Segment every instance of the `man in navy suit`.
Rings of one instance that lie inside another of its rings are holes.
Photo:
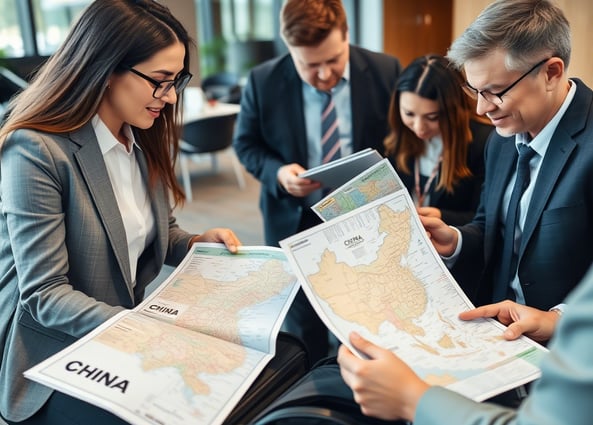
[[[549,1],[527,0],[494,2],[453,44],[448,51],[448,58],[466,72],[466,92],[477,99],[477,113],[488,116],[497,130],[489,140],[485,155],[485,178],[479,207],[472,222],[456,229],[424,216],[423,222],[438,252],[443,256],[465,291],[475,304],[481,305],[508,299],[543,310],[562,309],[564,298],[579,282],[593,261],[593,132],[593,91],[577,78],[569,79],[566,72],[571,52],[569,24],[561,10]],[[526,184],[522,196],[512,196],[519,171],[519,151],[523,149],[530,151],[532,156],[528,163]],[[515,404],[517,400],[505,393],[501,402]],[[513,198],[519,199],[517,210],[511,207]]]
[[[447,56],[457,65],[464,68],[467,80],[466,90],[477,99],[477,113],[488,116],[496,128],[486,150],[486,170],[480,205],[472,223],[454,229],[437,220],[426,217],[421,218],[437,250],[452,266],[453,275],[463,275],[463,282],[475,282],[463,288],[477,305],[508,299],[544,310],[557,307],[582,278],[593,259],[593,122],[593,91],[577,78],[569,79],[566,73],[571,51],[569,25],[561,11],[548,1],[520,0],[496,2],[452,44]],[[505,228],[515,224],[507,222],[511,194],[516,177],[518,151],[523,144],[535,151],[529,163],[529,182],[520,200],[518,218],[510,248],[505,248]],[[515,256],[510,269],[502,270],[502,258],[509,253]]]
[[[321,118],[325,91],[332,94],[337,114],[341,157],[368,147],[383,151],[382,142],[388,131],[387,115],[390,97],[400,70],[398,59],[350,45],[346,16],[341,0],[289,0],[284,4],[281,14],[282,36],[290,53],[253,68],[244,91],[234,139],[235,151],[246,169],[261,182],[260,206],[263,216],[266,244],[276,246],[283,239],[321,222],[309,208],[322,197],[319,183],[299,177],[299,173],[322,163],[321,132]],[[328,341],[327,330],[311,308],[303,294],[299,293],[287,317],[285,329],[304,339],[313,361],[328,354]]]
[[[465,71],[468,92],[477,99],[478,112],[489,117],[498,132],[490,138],[486,152],[486,171],[480,206],[472,222],[455,230],[436,218],[420,217],[436,248],[447,262],[454,263],[452,271],[474,277],[475,284],[464,288],[479,305],[513,297],[517,302],[506,301],[461,314],[463,319],[491,316],[510,326],[503,336],[512,340],[522,333],[536,340],[548,340],[564,307],[567,311],[559,322],[555,339],[550,342],[550,352],[542,364],[542,379],[534,384],[530,396],[515,410],[486,403],[479,404],[436,386],[431,388],[391,352],[353,334],[350,339],[354,347],[368,355],[368,361],[355,357],[344,345],[340,349],[338,359],[342,374],[365,414],[386,419],[404,418],[420,425],[447,423],[482,425],[509,424],[590,424],[592,411],[590,395],[593,388],[592,333],[593,270],[583,279],[593,259],[593,92],[581,80],[568,78],[566,71],[570,57],[570,28],[562,11],[549,0],[499,0],[489,5],[451,47],[448,54],[450,60]],[[528,162],[528,179],[519,203],[518,221],[507,220],[517,174],[518,152],[528,150],[534,151]],[[509,225],[514,230],[507,253],[505,246]],[[582,279],[580,287],[572,291]]]

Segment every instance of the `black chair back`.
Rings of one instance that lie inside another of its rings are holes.
[[[208,117],[189,122],[183,125],[181,139],[187,143],[181,143],[180,149],[183,153],[210,153],[223,150],[231,146],[236,118],[234,114],[225,115]]]
[[[229,72],[220,72],[222,73],[213,74],[204,78],[201,84],[202,88],[206,89],[212,86],[233,86],[239,84],[239,75]]]
[[[242,90],[240,86],[240,79],[237,74],[230,72],[222,72],[220,73],[211,75],[203,79],[201,83],[201,86],[208,99],[215,99],[222,102],[239,104],[241,98]]]

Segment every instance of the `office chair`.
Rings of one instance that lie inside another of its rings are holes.
[[[230,72],[222,72],[205,77],[201,82],[201,86],[208,99],[214,99],[221,102],[239,104],[241,99],[242,89],[240,85],[240,80],[237,74]]]
[[[188,159],[194,157],[208,155],[210,158],[213,172],[217,172],[218,166],[217,154],[227,151],[230,155],[231,161],[238,184],[241,191],[245,186],[245,182],[241,166],[232,148],[232,143],[236,114],[223,115],[206,117],[185,123],[182,128],[182,134],[180,143],[179,160],[185,194],[187,200],[191,202],[193,198],[192,196],[191,181],[188,166]]]
[[[21,78],[5,67],[0,66],[0,126],[3,122],[5,117],[4,115],[8,112],[8,102],[13,96],[28,86],[27,81]]]

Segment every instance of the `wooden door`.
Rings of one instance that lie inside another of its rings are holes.
[[[453,0],[383,0],[384,51],[399,58],[404,67],[416,57],[430,53],[445,55],[452,39]]]

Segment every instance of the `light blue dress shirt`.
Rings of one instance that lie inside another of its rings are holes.
[[[326,100],[325,94],[314,87],[303,81],[302,86],[304,114],[305,120],[307,140],[308,163],[302,165],[309,169],[321,165],[322,156],[321,139],[321,117],[324,104]],[[351,99],[350,76],[350,66],[347,62],[342,78],[335,87],[330,90],[331,91],[337,114],[338,120],[340,143],[340,153],[341,157],[347,156],[353,152],[352,141],[352,114]],[[316,190],[307,197],[307,204],[312,205],[319,201],[323,196],[321,190]]]
[[[308,160],[305,168],[312,168],[321,164],[321,117],[325,99],[325,95],[317,89],[303,81],[302,86],[304,112],[307,138]],[[337,113],[339,129],[341,149],[341,158],[352,153],[352,115],[350,81],[350,67],[348,62],[345,68],[342,78],[336,86],[331,91]]]

